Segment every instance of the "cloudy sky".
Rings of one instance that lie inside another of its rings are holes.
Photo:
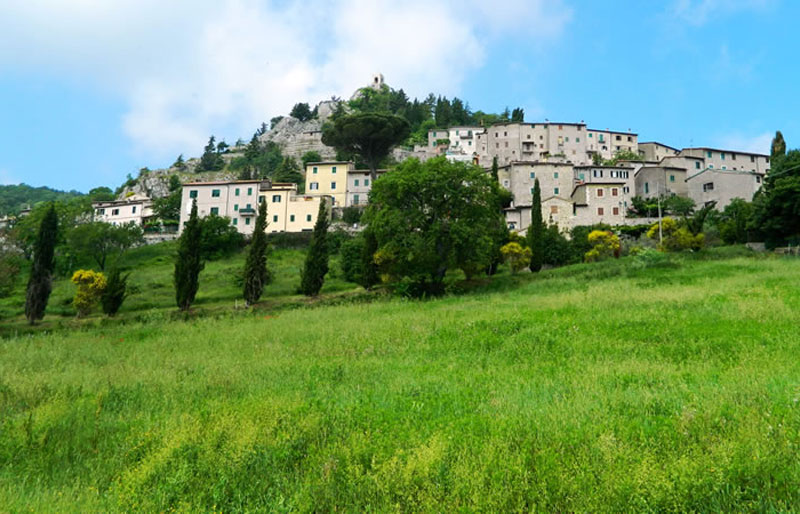
[[[638,131],[642,140],[658,140],[674,146],[704,145],[765,152],[774,131],[781,128],[791,147],[800,146],[796,20],[800,18],[800,2],[789,0],[613,0],[605,2],[574,0],[421,1],[357,0],[292,2],[287,0],[1,0],[0,5],[0,183],[25,183],[85,191],[100,184],[114,187],[143,166],[154,168],[170,164],[178,154],[197,156],[211,133],[230,142],[249,138],[260,123],[287,112],[296,101],[315,102],[335,96],[347,97],[379,70],[390,85],[420,98],[431,92],[464,98],[474,110],[501,111],[505,106],[525,108],[526,120],[586,121],[592,127]]]

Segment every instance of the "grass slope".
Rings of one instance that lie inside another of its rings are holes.
[[[13,511],[162,510],[338,510],[441,511],[447,509],[497,511],[791,510],[800,504],[800,326],[800,260],[734,258],[722,261],[683,261],[678,267],[632,260],[570,267],[545,273],[509,290],[420,302],[394,300],[217,319],[138,323],[0,341],[0,504]]]

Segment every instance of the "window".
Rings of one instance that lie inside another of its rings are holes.
[[[600,207],[597,210],[597,212],[599,216],[603,216],[604,214],[604,208]]]
[[[709,164],[708,167],[709,169],[713,169],[714,167],[714,165],[713,164]]]
[[[197,190],[190,190],[189,193],[189,198],[193,198],[191,199],[197,198],[198,192]]]
[[[712,158],[713,156],[713,152],[711,151],[707,151],[707,156],[708,158]]]
[[[565,137],[565,142],[569,143],[567,142],[569,142],[569,137]]]
[[[137,207],[136,206],[132,206],[132,214],[135,214],[136,212]]]
[[[711,182],[703,184],[703,192],[707,192],[712,191],[714,190],[714,186],[713,182]]]
[[[602,188],[598,188],[597,191],[597,197],[603,197],[604,195],[604,189]]]
[[[332,174],[335,174],[337,170],[337,167],[336,166],[332,166]]]
[[[559,174],[558,172],[554,172],[554,179],[558,179],[559,178]]]
[[[336,188],[336,182],[331,182],[331,190],[335,190]]]
[[[280,203],[281,201],[281,195],[273,195],[272,198],[272,202],[275,203]]]
[[[312,215],[310,214],[309,213],[306,217],[307,222],[310,222],[312,219]]]
[[[617,195],[618,197],[618,188],[612,188],[611,191],[611,195],[616,197]]]
[[[731,154],[731,160],[735,161],[736,159],[736,154]]]
[[[621,141],[621,137],[620,135],[616,135],[616,141]]]
[[[578,137],[575,138],[576,142],[576,143],[580,143],[580,138]]]
[[[554,189],[554,195],[559,195],[559,189],[560,188],[556,187]]]
[[[357,194],[356,193],[353,197],[353,203],[354,205],[358,205],[359,203],[359,195]]]
[[[99,208],[101,209],[97,209],[97,214],[100,215],[104,215],[105,213],[105,209],[103,208]]]
[[[240,188],[235,188],[235,196],[239,196],[240,194]]]
[[[725,153],[721,152],[720,155],[721,160],[725,160]]]
[[[232,223],[234,226],[238,225],[238,218],[233,218]]]
[[[580,173],[579,175],[579,179],[582,180],[586,179],[585,178],[585,174],[584,173]]]
[[[295,220],[295,216],[296,215],[292,214],[290,216],[290,222],[294,222]]]
[[[631,136],[627,136],[627,140],[628,142],[632,142],[632,138]]]
[[[563,142],[563,138],[562,136],[558,136],[558,144],[561,145],[562,145],[564,141]]]
[[[252,195],[252,187],[248,187],[247,191],[247,195],[249,196]]]
[[[613,207],[612,211],[613,215],[619,215],[619,208],[617,207]]]
[[[698,161],[695,162],[695,167],[696,169],[700,169],[700,162]]]
[[[623,189],[623,193],[628,194],[630,192],[630,188],[628,186],[624,186]]]
[[[530,172],[530,177],[531,179],[535,179],[535,172]]]
[[[259,205],[260,203],[265,201],[265,196],[263,195],[259,195],[258,200]]]
[[[592,133],[588,133],[588,137],[591,138],[593,137],[593,134]]]
[[[751,162],[755,162],[755,157],[753,156],[750,157]]]
[[[319,184],[316,182],[312,182],[310,183],[309,184],[309,190],[318,190],[319,188]]]
[[[504,132],[504,137],[507,137],[507,131]]]
[[[507,148],[508,146],[508,142],[505,142],[504,146]]]
[[[250,203],[246,204],[246,209],[250,210],[251,208],[252,210],[252,207]]]
[[[119,215],[119,210],[118,208],[116,209],[112,209],[111,215],[114,216]]]
[[[312,169],[312,173],[315,174],[319,173],[318,172],[318,167],[314,166]],[[435,138],[435,134],[434,132],[434,136]]]
[[[604,138],[603,134],[599,134],[599,142],[603,143],[604,142]]]
[[[499,143],[496,143],[496,148],[499,148]]]
[[[727,168],[724,164],[721,169],[724,170],[728,169]]]
[[[250,225],[250,222],[251,218],[247,217],[249,218],[245,218],[245,223],[246,225]]]
[[[278,215],[273,215],[273,222],[278,222]]]
[[[357,187],[359,186],[359,179],[355,179],[354,182],[354,186]]]
[[[762,179],[760,175],[757,175],[756,177],[756,181],[757,183],[761,183]]]
[[[558,212],[558,206],[551,206],[550,209],[550,213],[553,214],[557,214]]]
[[[219,208],[217,207],[211,207],[210,210],[210,214],[214,215],[218,215],[219,213]]]
[[[675,177],[674,175],[670,175],[670,182],[674,183],[675,181]]]
[[[212,192],[211,196],[217,198],[215,197],[220,197],[220,190],[218,189],[213,189]]]
[[[369,179],[364,179],[364,185],[365,187],[369,186]]]
[[[234,204],[234,211],[237,212],[238,212],[239,207],[238,204]]]

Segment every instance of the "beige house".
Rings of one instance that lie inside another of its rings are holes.
[[[702,158],[704,165],[700,167],[705,170],[705,168],[721,170],[742,171],[757,173],[764,175],[770,170],[770,159],[767,155],[710,148],[704,147],[700,148],[688,148],[681,150],[680,156]]]
[[[547,198],[551,196],[559,196],[563,198],[568,198],[573,186],[573,167],[567,163],[535,162],[513,162],[508,165],[498,167],[498,178],[500,185],[512,193],[514,205],[530,205],[535,179],[539,180],[542,198]]]
[[[142,226],[147,218],[153,216],[152,207],[152,202],[147,196],[135,194],[124,199],[105,202],[96,202],[92,204],[94,211],[94,220],[109,223],[113,225],[121,225],[132,223]]]
[[[722,209],[726,206],[735,198],[740,198],[750,202],[762,185],[764,174],[750,171],[738,171],[707,168],[690,176],[686,180],[688,195],[699,207],[714,201],[717,209]]]
[[[570,220],[572,226],[590,225],[601,223],[612,225],[620,225],[625,223],[625,203],[622,192],[625,182],[620,181],[605,183],[587,183],[576,186],[572,194],[573,216]]]
[[[270,183],[269,181],[246,180],[240,181],[198,182],[183,184],[179,228],[181,232],[190,215],[193,203],[197,203],[198,215],[202,217],[213,214],[229,218],[240,233],[247,235],[252,234],[260,202],[265,201],[267,205],[267,232],[300,232],[313,230],[321,202],[330,203],[331,199],[323,196],[297,195],[297,185],[292,183]]]
[[[428,131],[428,152],[434,155],[446,155],[453,158],[452,160],[460,160],[471,161],[472,157],[477,151],[477,143],[478,135],[484,131],[483,127],[475,126],[455,126],[447,129],[433,129]]]
[[[347,161],[327,161],[325,162],[311,162],[306,165],[306,171],[305,175],[306,185],[306,195],[317,196],[323,196],[332,198],[334,207],[343,207],[346,205],[348,172],[355,169],[354,163]]]
[[[586,183],[595,184],[616,184],[622,182],[622,194],[625,207],[629,206],[631,200],[636,193],[635,186],[635,167],[627,165],[607,166],[598,166],[594,165],[580,166],[575,166],[574,172],[575,186]]]
[[[661,161],[664,157],[671,157],[679,154],[680,150],[664,144],[656,142],[640,142],[638,145],[638,152],[646,161],[655,162]]]
[[[643,198],[653,198],[659,196],[665,196],[676,195],[684,197],[688,196],[688,190],[686,185],[687,169],[682,167],[658,165],[660,166],[644,166],[637,171],[635,177],[635,190],[637,195]]]
[[[368,203],[369,195],[372,186],[370,172],[369,170],[349,170],[347,176],[347,185],[345,206],[364,206]],[[377,170],[377,175],[380,176],[388,170]]]

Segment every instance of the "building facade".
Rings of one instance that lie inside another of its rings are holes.
[[[139,226],[143,226],[145,221],[149,218],[153,216],[152,207],[152,201],[147,197],[143,195],[132,195],[122,200],[117,200],[105,202],[96,202],[92,204],[94,211],[94,220],[112,224],[113,225],[122,225],[132,223]]]
[[[759,172],[726,170],[708,168],[690,176],[686,180],[688,197],[692,199],[698,207],[715,202],[717,209],[722,209],[726,206],[736,197],[750,202],[755,194],[762,186],[764,175]]]
[[[296,183],[272,183],[268,181],[246,180],[241,181],[199,182],[183,184],[181,204],[179,230],[181,233],[190,215],[193,203],[197,202],[198,216],[203,217],[213,214],[231,219],[231,223],[241,234],[250,235],[253,231],[260,201],[265,201],[267,205],[267,232],[293,232],[312,231],[321,202],[332,203],[330,198],[322,196],[298,195]]]

